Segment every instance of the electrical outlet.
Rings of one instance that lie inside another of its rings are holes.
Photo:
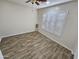
[[[35,28],[38,28],[39,26],[40,25],[36,24]]]

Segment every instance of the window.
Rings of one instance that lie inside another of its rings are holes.
[[[68,12],[66,11],[58,10],[54,11],[56,10],[52,11],[50,11],[47,13],[43,15],[43,21],[42,26],[43,30],[47,31],[48,32],[55,34],[53,35],[61,36],[64,29],[64,26],[66,21],[66,17]]]

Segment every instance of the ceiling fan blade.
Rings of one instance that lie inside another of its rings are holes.
[[[38,0],[36,1],[46,2],[48,0]]]
[[[27,3],[31,2],[33,5],[35,2],[36,5],[40,5],[39,2],[36,1],[36,2],[29,0],[25,2]]]
[[[37,1],[36,3],[35,1],[36,5],[40,5]]]
[[[25,2],[28,3],[32,0],[28,0],[28,1]]]

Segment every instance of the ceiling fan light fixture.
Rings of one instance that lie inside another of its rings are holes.
[[[47,1],[46,4],[49,4],[51,2]]]
[[[36,1],[42,2],[46,2],[48,0],[38,0]]]
[[[35,2],[36,5],[40,5],[40,2],[45,2],[50,3],[46,1],[48,0],[29,0],[25,2],[27,3],[31,2],[33,5]]]

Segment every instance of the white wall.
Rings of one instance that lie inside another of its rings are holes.
[[[5,0],[6,1],[0,0],[0,36],[3,37],[14,35],[24,33],[35,31],[36,18],[37,14],[36,10],[33,9],[26,6],[20,5],[15,3],[9,2]]]
[[[78,16],[77,13],[78,13],[77,8],[77,2],[71,2],[69,3],[63,4],[54,6],[52,7],[41,9],[38,10],[38,19],[39,17],[38,21],[39,27],[39,31],[48,37],[57,42],[63,46],[69,49],[73,52],[76,53],[74,51],[76,50],[77,46],[77,41],[78,43],[77,36],[77,20],[78,22],[77,17]],[[43,30],[41,26],[42,21],[41,23],[42,19],[42,15],[49,11],[54,9],[55,8],[60,8],[62,10],[68,10],[69,12],[69,13],[66,20],[67,20],[66,23],[63,34],[61,38],[54,35]],[[76,46],[76,47],[75,48],[75,46]]]

